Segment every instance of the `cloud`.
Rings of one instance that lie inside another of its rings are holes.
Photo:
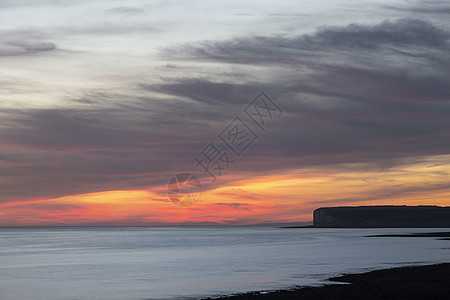
[[[186,77],[184,78],[180,78],[166,79],[164,83],[156,85],[141,85],[142,88],[151,91],[155,91],[175,96],[181,98],[188,98],[200,104],[204,105],[203,107],[218,105],[224,106],[228,106],[228,109],[223,112],[228,114],[228,119],[232,116],[230,112],[233,106],[237,106],[240,108],[256,96],[256,92],[268,87],[268,86],[260,84],[224,82],[216,82],[203,78],[193,78]],[[214,116],[215,119],[219,113],[216,113]]]
[[[184,95],[206,105],[214,104],[218,107],[229,107],[226,95],[237,87],[243,94],[246,88],[267,87],[273,94],[287,114],[279,125],[258,141],[249,156],[238,167],[240,172],[248,168],[261,171],[318,166],[325,166],[329,169],[337,167],[341,164],[364,163],[366,168],[392,167],[404,163],[406,158],[445,154],[449,151],[450,114],[449,33],[445,27],[420,19],[403,18],[395,20],[388,20],[375,24],[352,24],[345,26],[323,27],[313,33],[299,36],[268,36],[246,37],[186,44],[169,48],[164,54],[171,58],[222,63],[245,73],[248,67],[257,66],[269,74],[263,82],[246,81],[242,84],[223,83],[219,85],[203,80],[184,80],[159,87],[165,92],[177,95]]]
[[[213,203],[213,205],[221,206],[225,206],[230,207],[237,210],[251,210],[251,205],[250,205],[247,203]]]
[[[41,54],[76,45],[87,52],[63,52],[56,65],[46,65],[45,71],[60,69],[60,62],[66,59],[83,69],[81,75],[59,83],[67,96],[64,84],[77,89],[86,76],[94,82],[73,98],[62,97],[54,107],[12,106],[1,110],[0,201],[6,202],[18,199],[44,199],[99,191],[144,189],[150,186],[164,186],[174,173],[200,172],[191,159],[228,124],[262,90],[267,91],[285,111],[284,115],[268,129],[213,187],[230,185],[238,179],[309,169],[308,177],[318,173],[391,169],[424,156],[447,154],[450,148],[450,116],[449,32],[444,23],[431,18],[404,18],[339,26],[324,26],[306,34],[288,34],[269,30],[265,36],[251,34],[224,39],[177,44],[162,51],[158,57],[153,56],[151,47],[135,52],[128,33],[146,34],[155,29],[139,17],[148,12],[138,7],[101,7],[99,19],[82,18],[61,27],[45,27],[48,36],[37,31],[25,30],[5,31],[0,34],[0,56],[10,62],[19,61],[22,56]],[[245,213],[257,209],[244,203],[249,199],[262,196],[248,193],[233,197],[234,191],[212,202],[211,208]],[[300,20],[294,16],[285,21],[291,28],[299,28]],[[126,33],[119,42],[110,35]],[[57,36],[63,38],[57,47],[52,41]],[[55,211],[64,210],[64,206],[53,206]],[[164,30],[173,38],[170,26]],[[46,81],[52,89],[58,85]],[[87,12],[84,5],[77,12]],[[299,211],[307,211],[311,207],[303,207]],[[106,38],[103,44],[96,38]],[[234,199],[231,204],[225,196]],[[235,217],[226,217],[235,223]],[[103,91],[95,90],[98,84]]]
[[[297,41],[299,47],[304,47],[308,45],[313,49],[327,50],[331,48],[364,49],[376,50],[384,46],[419,47],[438,48],[447,46],[447,41],[449,37],[448,33],[434,26],[430,23],[422,20],[412,19],[399,19],[393,22],[391,21],[384,21],[378,24],[372,25],[351,24],[344,27],[325,27],[314,34],[304,36]]]
[[[261,36],[238,38],[225,41],[209,41],[194,45],[190,44],[166,49],[166,53],[174,56],[217,60],[227,62],[249,64],[263,64],[280,63],[285,64],[302,63],[306,64],[321,60],[332,58],[336,61],[349,52],[359,55],[363,53],[367,55],[377,51],[386,50],[390,55],[398,53],[399,49],[405,49],[405,53],[414,55],[416,51],[433,49],[443,51],[448,50],[449,33],[426,21],[414,19],[399,19],[395,21],[387,20],[375,25],[350,24],[346,26],[324,27],[312,34],[307,34],[295,37],[277,36]]]
[[[416,1],[407,3],[407,5],[382,5],[383,8],[403,12],[409,12],[415,14],[415,15],[420,14],[426,14],[441,15],[450,14],[450,6],[448,1],[442,0],[422,0],[420,1]]]
[[[118,6],[120,7],[115,7],[107,10],[108,12],[112,14],[127,15],[132,15],[143,14],[145,13],[145,9],[137,7],[125,6]]]
[[[4,31],[0,33],[0,57],[5,56],[22,56],[35,54],[43,52],[47,52],[52,51],[56,49],[56,44],[49,42],[42,36],[38,32],[30,31]]]

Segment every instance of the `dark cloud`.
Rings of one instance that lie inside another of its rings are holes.
[[[270,68],[276,65],[284,66],[285,74],[273,73],[273,81],[248,85],[255,87],[268,86],[287,113],[284,123],[262,138],[253,150],[259,158],[252,161],[254,168],[260,170],[280,167],[314,165],[359,162],[376,162],[380,164],[387,160],[400,164],[403,158],[425,155],[448,154],[450,144],[444,137],[449,135],[450,127],[449,33],[444,28],[424,20],[412,19],[399,19],[370,25],[358,24],[336,27],[323,27],[314,33],[295,37],[272,36],[239,38],[222,41],[211,41],[171,48],[168,53],[178,58],[210,60],[234,64],[266,66]],[[186,95],[205,103],[215,103],[220,107],[228,102],[220,97],[214,98],[214,91],[223,88],[230,92],[233,88],[228,85],[185,80],[184,82],[163,86],[167,92]],[[274,159],[278,155],[286,160]]]
[[[379,24],[369,25],[351,24],[345,27],[325,27],[313,35],[307,35],[300,38],[297,42],[298,47],[307,47],[308,44],[312,49],[326,50],[331,48],[366,49],[376,50],[384,46],[418,47],[437,48],[446,47],[449,34],[426,21],[414,19],[401,19],[394,21],[385,21]]]
[[[20,56],[36,54],[36,53],[52,51],[56,49],[56,44],[49,42],[42,36],[39,33],[31,31],[7,31],[1,32],[0,30],[0,56]]]
[[[240,107],[244,105],[256,95],[255,91],[258,91],[268,86],[259,84],[220,82],[214,82],[208,79],[194,78],[177,78],[173,79],[166,79],[166,83],[157,85],[141,85],[142,88],[152,91],[157,91],[165,94],[169,94],[181,98],[187,98],[199,103],[206,105],[219,105],[223,107],[228,106],[231,108],[237,105]],[[228,109],[226,112],[231,113]]]
[[[385,21],[379,24],[371,25],[352,24],[342,27],[323,27],[313,34],[308,34],[296,37],[272,36],[265,36],[238,38],[226,41],[214,41],[204,42],[197,45],[188,45],[167,49],[167,53],[176,56],[183,56],[195,58],[210,59],[236,63],[255,64],[281,63],[285,64],[318,62],[327,58],[332,58],[336,62],[345,57],[340,56],[352,53],[357,55],[368,54],[383,50],[389,51],[383,55],[398,53],[399,49],[405,49],[405,52],[419,55],[416,51],[427,50],[425,51],[436,50],[444,51],[448,50],[448,40],[450,36],[447,32],[426,21],[414,19],[401,19],[394,21]]]
[[[0,177],[5,179],[1,184],[0,190],[1,202],[17,197],[54,197],[80,193],[117,189],[145,188],[151,185],[164,184],[174,170],[191,160],[191,156],[184,155],[189,149],[194,152],[195,146],[193,141],[179,139],[179,135],[170,128],[161,127],[153,113],[138,106],[141,110],[126,108],[98,106],[87,109],[44,109],[4,110],[0,135],[3,147],[0,169]]]

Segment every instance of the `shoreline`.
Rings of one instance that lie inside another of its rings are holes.
[[[450,238],[450,232],[429,232],[425,233],[420,233],[400,234],[385,234],[369,235],[364,236],[366,237],[434,237],[443,239],[448,238]]]
[[[248,299],[269,300],[281,299],[285,300],[296,299],[411,299],[447,299],[450,294],[450,263],[438,263],[440,264],[401,267],[377,270],[368,272],[351,274],[347,274],[327,279],[332,283],[317,287],[304,287],[282,290],[278,290],[263,292],[251,292],[226,296],[212,297],[204,298],[201,300],[244,300]]]

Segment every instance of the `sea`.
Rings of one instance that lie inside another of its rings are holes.
[[[440,240],[429,237],[366,237],[366,235],[448,231],[450,229],[346,229],[288,228],[253,226],[199,227],[0,227],[0,300],[28,299],[37,300],[59,299],[120,300],[169,299],[197,299],[253,291],[261,291],[327,284],[327,278],[341,274],[367,271],[382,268],[450,262],[450,240]]]

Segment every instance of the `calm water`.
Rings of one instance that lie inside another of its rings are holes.
[[[321,284],[327,277],[345,272],[356,272],[379,268],[415,264],[425,264],[450,261],[450,241],[427,238],[368,238],[363,236],[369,234],[444,231],[449,229],[285,229],[266,227],[204,227],[138,228],[134,227],[98,228],[0,228],[0,300],[17,299],[109,299],[158,299],[195,298],[255,290],[266,290],[305,285]]]

